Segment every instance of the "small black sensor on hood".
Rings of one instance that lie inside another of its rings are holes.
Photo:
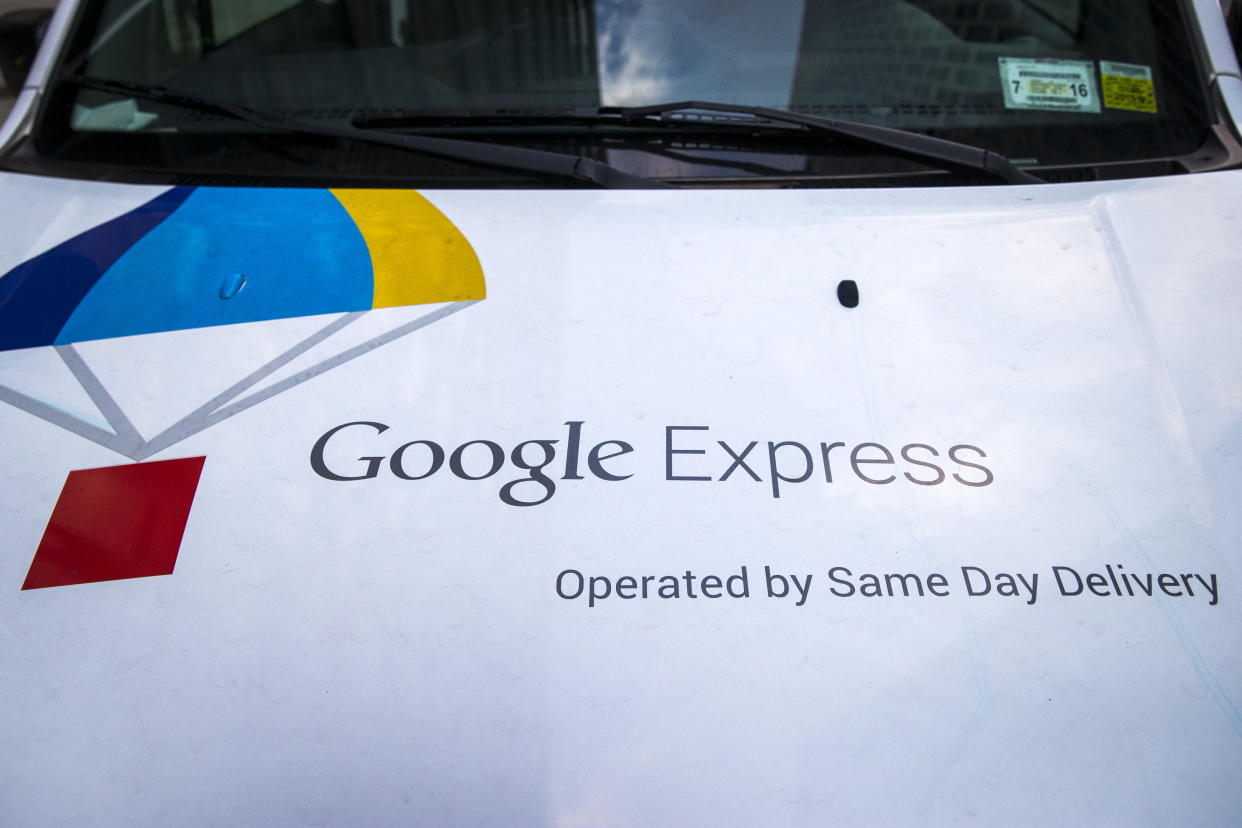
[[[859,303],[859,291],[856,282],[852,280],[843,280],[838,284],[837,291],[838,301],[846,308],[855,308]]]

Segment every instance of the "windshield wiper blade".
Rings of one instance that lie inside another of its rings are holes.
[[[705,101],[683,101],[643,106],[600,108],[600,114],[628,120],[667,122],[692,111],[701,111],[745,115],[777,123],[800,126],[812,131],[840,137],[873,147],[880,147],[921,162],[987,173],[1011,184],[1044,184],[1044,180],[1020,169],[1002,155],[987,149],[914,132],[860,122],[819,117],[773,108]]]
[[[356,127],[311,123],[165,87],[86,75],[65,75],[60,80],[79,86],[173,105],[198,111],[217,113],[266,129],[371,143],[506,170],[573,180],[606,188],[629,188],[640,189],[671,188],[670,184],[627,173],[601,161],[569,154],[466,140],[399,134]]]
[[[790,130],[793,134],[818,133],[848,140],[868,147],[884,149],[901,156],[936,167],[983,173],[1010,184],[1042,184],[1046,181],[1020,169],[1002,155],[987,149],[914,132],[860,122],[812,116],[786,110],[746,105],[699,101],[683,101],[631,107],[572,107],[537,109],[504,108],[490,109],[455,108],[388,112],[358,117],[352,120],[355,125],[405,129],[440,127],[461,128],[474,124],[517,125],[536,123],[578,124],[589,127],[614,125],[671,127],[691,125],[705,129],[751,129],[758,127]],[[715,121],[689,118],[695,111],[748,116],[741,118]]]

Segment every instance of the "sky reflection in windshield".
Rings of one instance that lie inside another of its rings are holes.
[[[788,106],[793,83],[804,9],[803,0],[770,0],[764,3],[691,0],[671,4],[633,0],[599,0],[595,5],[602,104],[611,106],[636,105],[660,101],[699,99],[778,106]]]

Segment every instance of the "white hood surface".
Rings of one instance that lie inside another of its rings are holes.
[[[640,192],[423,192],[478,256],[486,297],[335,312],[0,350],[0,700],[0,822],[7,824],[942,824],[1230,824],[1242,808],[1242,517],[1242,172],[1092,184],[923,190]],[[297,296],[299,248],[311,262],[333,261],[322,226],[218,214],[210,232],[189,224],[167,256],[146,259],[154,305],[212,309],[278,278]],[[142,545],[165,512],[126,511],[114,484],[70,472],[202,457],[169,574],[25,588],[41,544],[86,550],[99,526]],[[0,230],[0,287],[29,261],[164,194],[166,189],[3,175],[0,201],[17,206]],[[427,247],[402,270],[412,281],[458,265]],[[837,301],[842,279],[858,285],[856,309]]]

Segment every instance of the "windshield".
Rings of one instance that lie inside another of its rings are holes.
[[[639,130],[586,123],[581,116],[600,108],[692,100],[751,105],[914,130],[984,146],[1032,168],[1163,159],[1195,151],[1207,136],[1204,100],[1179,4],[1136,0],[679,0],[109,0],[88,5],[62,71],[159,87],[305,121],[351,124],[388,117],[390,127],[558,149],[598,158],[640,174],[703,179],[806,173],[870,176],[912,169],[911,162],[788,129],[745,134],[735,117],[683,117],[681,129]],[[438,159],[415,159],[389,148],[342,149],[349,141],[257,134],[257,126],[212,112],[62,83],[46,113],[41,150],[48,157],[132,167],[246,173],[277,168],[312,176],[314,166],[334,163],[339,175],[421,177],[465,182],[496,173]]]

